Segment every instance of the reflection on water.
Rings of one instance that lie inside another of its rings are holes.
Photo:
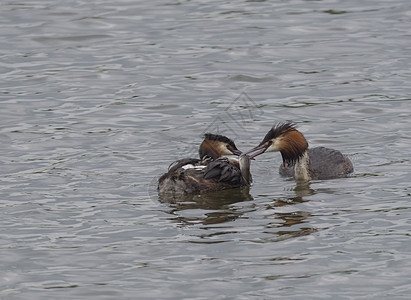
[[[185,225],[196,223],[201,223],[205,225],[223,223],[233,221],[242,215],[243,213],[237,210],[232,204],[240,202],[250,201],[254,198],[249,194],[250,187],[245,187],[243,188],[225,190],[206,194],[196,195],[159,195],[159,201],[163,203],[169,203],[171,210],[167,212],[174,216],[171,219]],[[213,210],[217,211],[208,212],[203,215],[199,214],[192,217],[184,217],[179,214],[183,210],[199,209],[208,211]]]
[[[276,199],[263,207],[259,207],[255,203],[255,199],[250,194],[250,187],[220,191],[201,195],[159,195],[159,201],[168,204],[169,209],[165,211],[173,217],[169,218],[183,226],[200,224],[205,225],[214,225],[226,223],[225,227],[235,228],[235,224],[229,225],[227,223],[234,222],[245,215],[261,210],[265,213],[264,222],[260,227],[264,228],[260,232],[265,234],[276,235],[276,239],[271,236],[259,237],[257,242],[262,242],[277,241],[307,235],[317,231],[308,225],[311,213],[297,208],[297,205],[306,202],[304,197],[314,195],[315,191],[311,189],[309,183],[298,183],[293,190],[296,195],[289,197],[283,197]],[[199,236],[203,239],[234,232],[230,231],[218,231],[206,234],[200,233]],[[238,205],[242,202],[248,202],[253,201],[247,205]],[[208,230],[220,227],[206,227],[201,228]],[[222,242],[227,240],[219,240]]]
[[[298,210],[297,205],[308,201],[303,198],[309,196],[316,194],[314,190],[310,188],[310,182],[297,182],[295,188],[293,189],[295,196],[284,198],[275,199],[271,204],[267,205],[267,210],[271,210],[274,212],[266,217],[274,220],[266,224],[266,228],[270,229],[263,232],[267,234],[273,234],[277,236],[276,238],[267,238],[271,241],[277,241],[312,234],[310,233],[316,232],[316,229],[308,226],[309,218],[313,216],[310,212]],[[287,209],[287,212],[278,211],[278,208]],[[306,224],[305,227],[301,225]]]
[[[292,211],[294,212],[282,213],[275,213],[271,216],[276,219],[277,222],[273,223],[268,223],[266,228],[275,228],[275,231],[264,231],[264,233],[277,235],[279,238],[271,239],[270,237],[270,241],[277,241],[292,238],[308,235],[312,233],[318,231],[312,227],[300,226],[308,222],[308,218],[312,217],[311,213],[304,211]],[[278,223],[279,220],[282,223]]]

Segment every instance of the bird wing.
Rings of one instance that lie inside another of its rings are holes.
[[[220,158],[210,163],[209,163],[204,171],[204,179],[212,179],[216,181],[221,182],[237,185],[241,184],[241,172],[238,166],[231,162],[226,158]]]

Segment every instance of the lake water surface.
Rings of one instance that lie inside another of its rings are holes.
[[[411,86],[411,2],[407,0],[381,1],[328,0],[250,1],[63,1],[38,0],[34,1],[3,1],[0,5],[0,159],[0,299],[372,299],[409,299],[411,292],[411,176],[410,172]],[[258,144],[273,123],[293,119],[313,147],[320,145],[341,150],[354,162],[355,171],[352,177],[298,184],[277,174],[281,158],[279,153],[264,154],[251,164],[254,182],[250,189],[233,190],[199,196],[159,197],[156,191],[156,180],[174,160],[189,156],[195,157],[204,132],[222,133],[232,138],[242,151]]]

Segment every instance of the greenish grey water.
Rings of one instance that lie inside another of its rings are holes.
[[[45,1],[1,2],[0,91],[0,162],[2,178],[0,185],[0,299],[278,299],[408,299],[411,289],[411,216],[410,135],[411,123],[410,52],[411,4],[407,1],[159,1]],[[279,153],[266,154],[251,163],[254,183],[251,189],[177,198],[158,197],[154,183],[172,161],[185,156],[195,156],[204,131],[220,132],[233,138],[240,149],[245,150],[257,144],[275,121],[294,120],[311,144],[337,148],[352,159],[355,171],[352,177],[300,185],[279,176],[277,168],[281,161]]]

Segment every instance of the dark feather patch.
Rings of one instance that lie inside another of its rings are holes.
[[[279,123],[273,126],[271,130],[267,133],[260,145],[262,145],[268,141],[274,138],[276,138],[288,132],[297,130],[294,123],[290,122],[291,121],[287,121],[285,122]]]
[[[300,147],[302,146],[298,144],[289,142],[287,149],[286,147],[280,151],[283,159],[283,162],[285,165],[290,164],[294,165],[304,154],[307,148],[307,146]]]
[[[234,187],[239,187],[242,183],[242,179],[241,172],[238,165],[231,164],[227,158],[220,158],[207,165],[207,167],[204,172],[204,179],[213,179],[219,182],[230,184]]]

